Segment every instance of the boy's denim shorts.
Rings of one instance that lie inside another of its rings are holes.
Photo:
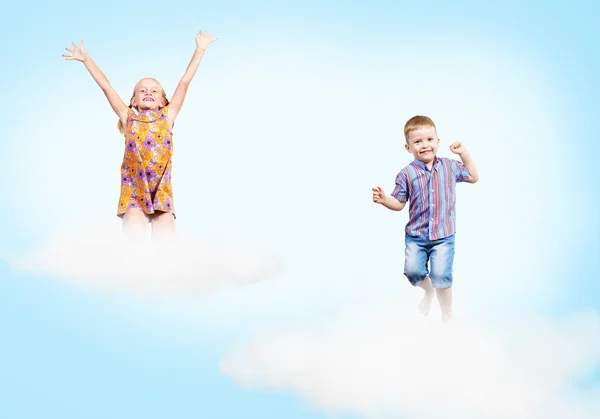
[[[411,236],[407,234],[405,237],[405,259],[404,274],[413,286],[418,286],[425,278],[428,274],[434,288],[447,288],[452,286],[452,277],[454,254],[455,235],[436,240],[429,240],[428,238]]]

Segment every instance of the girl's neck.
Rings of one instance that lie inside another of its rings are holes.
[[[156,112],[161,110],[163,108],[160,108],[156,109],[148,109],[138,110],[139,113],[143,113]]]

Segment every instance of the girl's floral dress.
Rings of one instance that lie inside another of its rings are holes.
[[[172,133],[168,118],[168,106],[155,111],[149,110],[137,112],[129,109],[125,131],[125,148],[123,162],[121,168],[121,190],[117,215],[122,216],[128,209],[133,208],[139,209],[149,215],[159,212],[166,212],[174,214],[173,196],[171,183],[172,149],[173,151]]]

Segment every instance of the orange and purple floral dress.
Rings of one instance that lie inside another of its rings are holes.
[[[149,215],[159,212],[165,212],[172,213],[175,217],[171,181],[172,152],[173,148],[172,133],[168,118],[168,106],[155,111],[147,110],[136,113],[132,110],[128,112],[125,130],[125,148],[123,162],[121,168],[121,190],[117,215],[122,216],[128,209],[133,208],[139,209]]]

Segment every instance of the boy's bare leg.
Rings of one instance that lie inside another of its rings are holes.
[[[420,303],[418,307],[422,315],[426,316],[428,315],[435,291],[430,280],[429,276],[426,277],[418,286],[422,288],[425,292],[423,298]]]
[[[443,322],[447,322],[452,320],[452,287],[446,288],[440,288],[436,289],[436,293],[440,306],[442,313],[442,318]]]

